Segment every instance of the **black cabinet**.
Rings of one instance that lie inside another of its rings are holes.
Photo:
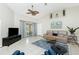
[[[21,40],[21,35],[16,35],[12,36],[4,38],[3,38],[2,42],[3,40],[2,45],[4,46],[8,46],[20,40]]]

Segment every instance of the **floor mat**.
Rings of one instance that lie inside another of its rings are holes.
[[[44,49],[48,49],[50,46],[49,42],[48,44],[46,40],[39,40],[32,43],[33,44],[39,47]]]

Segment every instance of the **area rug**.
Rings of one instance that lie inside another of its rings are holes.
[[[49,42],[48,44],[46,40],[43,40],[41,39],[32,43],[33,44],[39,47],[44,49],[48,49],[50,46]]]
[[[50,48],[51,44],[52,43],[49,43],[45,40],[39,39],[41,40],[36,41],[31,44],[33,44],[41,48],[46,49]],[[64,55],[69,55],[69,50],[68,52]],[[64,46],[67,48],[65,49],[68,49],[68,45]]]

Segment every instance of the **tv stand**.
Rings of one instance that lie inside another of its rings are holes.
[[[3,38],[2,42],[2,46],[9,46],[14,43],[20,40],[21,40],[21,35],[14,35],[9,37]]]

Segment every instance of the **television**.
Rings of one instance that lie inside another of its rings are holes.
[[[8,28],[8,37],[15,35],[18,35],[19,29],[17,28]]]

